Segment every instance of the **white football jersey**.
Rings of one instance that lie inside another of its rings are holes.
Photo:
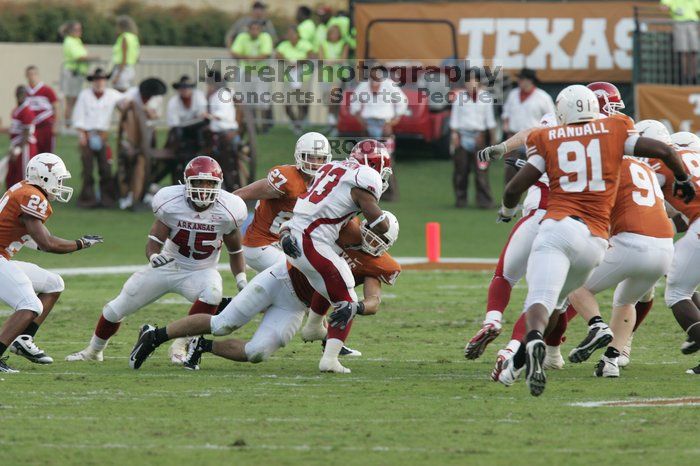
[[[312,184],[306,193],[299,197],[295,205],[292,219],[288,224],[290,228],[309,235],[313,238],[333,245],[338,238],[339,232],[344,224],[358,214],[360,210],[351,197],[351,190],[357,187],[372,193],[379,201],[382,193],[382,179],[378,172],[368,166],[359,164],[356,160],[349,160],[331,162],[321,167],[316,174]]]
[[[547,175],[545,172],[537,182],[528,189],[527,193],[522,205],[523,216],[527,216],[532,212],[538,209],[546,210],[549,191],[549,180]],[[558,122],[554,113],[547,113],[540,120],[540,127],[551,127],[558,126]]]
[[[155,217],[170,228],[170,234],[162,250],[163,254],[174,259],[181,267],[193,270],[198,270],[215,267],[218,262],[223,241],[223,236],[229,234],[242,226],[247,217],[247,207],[241,198],[231,193],[221,190],[215,203],[206,210],[199,212],[192,207],[187,199],[184,185],[175,185],[163,188],[153,197],[152,206]]]

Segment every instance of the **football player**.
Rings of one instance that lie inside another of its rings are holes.
[[[229,254],[230,269],[235,278],[239,291],[247,285],[241,239],[240,228],[247,217],[247,210],[244,202],[237,196],[220,189],[224,178],[219,164],[211,157],[199,156],[188,162],[184,172],[184,184],[162,188],[154,197],[152,204],[155,220],[148,236],[145,253],[150,264],[132,275],[124,285],[119,295],[104,306],[88,348],[65,357],[67,361],[102,361],[104,349],[110,339],[118,330],[123,319],[170,292],[176,293],[193,302],[189,314],[214,314],[222,297],[222,278],[217,269],[222,244],[226,246]],[[180,365],[186,354],[187,340],[183,339],[171,351],[171,361]]]
[[[561,126],[534,130],[527,138],[528,162],[506,187],[499,216],[505,218],[513,218],[521,194],[541,177],[542,173],[547,173],[550,180],[550,194],[547,211],[532,247],[527,269],[528,293],[525,304],[526,320],[526,334],[524,342],[513,357],[505,362],[498,380],[507,385],[511,385],[526,368],[526,381],[532,395],[539,396],[545,390],[546,376],[542,365],[545,355],[544,334],[557,301],[582,285],[604,256],[610,224],[610,216],[619,181],[620,166],[625,153],[646,157],[659,158],[670,166],[675,176],[674,194],[688,201],[695,197],[695,189],[676,153],[669,147],[655,140],[637,136],[630,120],[613,117],[599,119],[599,103],[593,91],[582,85],[572,85],[561,91],[556,102],[557,119]]]
[[[622,161],[619,185],[614,206],[611,212],[610,245],[601,264],[596,268],[583,286],[569,295],[570,304],[589,325],[589,332],[586,338],[570,352],[569,359],[573,362],[584,362],[596,350],[610,343],[605,353],[596,366],[594,374],[599,377],[619,377],[618,359],[630,340],[637,318],[634,306],[647,295],[646,303],[657,281],[668,272],[673,254],[673,226],[668,218],[664,203],[664,197],[653,170],[643,161],[625,156]],[[594,294],[615,287],[610,328],[603,321]],[[637,123],[635,127],[641,136],[657,138],[649,130],[648,120]]]
[[[294,152],[296,165],[280,165],[272,168],[265,179],[259,180],[233,192],[245,201],[258,200],[254,213],[253,221],[247,229],[243,241],[243,248],[246,264],[259,273],[281,261],[285,261],[286,257],[279,245],[279,235],[282,224],[291,219],[293,210],[298,197],[305,193],[319,168],[332,160],[332,156],[329,143],[326,137],[316,132],[310,132],[303,135],[297,140]]]
[[[300,271],[287,262],[281,262],[255,276],[247,287],[233,299],[221,313],[215,316],[196,315],[186,317],[159,329],[146,324],[132,354],[132,368],[138,369],[149,355],[161,344],[171,338],[199,334],[226,335],[245,325],[259,313],[264,312],[261,323],[250,341],[235,339],[213,341],[200,336],[192,340],[185,364],[186,369],[198,370],[202,353],[209,352],[233,361],[257,363],[265,361],[276,351],[287,344],[298,330],[306,310],[318,294]],[[354,222],[347,236],[353,241],[361,241],[360,249],[355,249],[357,245],[343,247],[343,251],[354,261],[353,274],[358,282],[364,283],[363,315],[373,315],[378,311],[381,300],[381,283],[393,284],[400,272],[400,265],[385,252],[395,242],[398,231],[398,222],[391,212],[384,212],[390,224],[389,232],[381,237],[375,237],[365,222],[360,228]],[[333,312],[329,317],[331,327],[349,331],[349,321],[342,309]],[[343,373],[351,372],[340,365]]]
[[[700,199],[697,198],[687,204],[669,196],[673,189],[671,179],[672,174],[668,168],[660,164],[651,165],[656,171],[663,191],[672,208],[681,213],[687,220],[688,228],[684,236],[675,243],[675,250],[667,280],[665,294],[666,305],[671,308],[674,316],[681,327],[687,334],[687,341],[682,347],[682,351],[687,354],[694,352],[700,345],[700,309],[693,299],[695,291],[700,283],[700,270],[697,265],[700,258],[700,247],[697,242],[700,235]],[[678,147],[681,158],[694,183],[700,184],[700,152],[695,150],[698,146],[695,140],[686,137],[687,143],[685,148]],[[700,364],[694,368],[688,369],[687,373],[700,375]],[[668,145],[674,141],[666,134],[662,137]],[[656,134],[663,134],[656,124],[657,128]],[[683,136],[676,136],[677,141]]]
[[[34,344],[33,339],[39,327],[53,307],[65,287],[60,276],[47,271],[33,264],[12,260],[13,256],[24,246],[34,243],[39,250],[52,253],[63,254],[85,249],[102,242],[102,237],[94,235],[86,235],[76,240],[66,240],[52,235],[44,224],[53,213],[51,201],[67,203],[72,195],[72,188],[63,185],[71,176],[60,157],[50,153],[37,154],[27,164],[25,179],[10,187],[0,200],[0,300],[9,305],[14,312],[5,322],[0,331],[0,372],[5,373],[19,372],[6,364],[7,357],[2,357],[8,348],[14,353],[25,357],[32,362],[46,364],[54,361]]]

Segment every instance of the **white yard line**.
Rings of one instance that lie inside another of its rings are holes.
[[[94,275],[107,275],[128,274],[133,273],[145,267],[145,263],[136,265],[111,266],[99,267],[80,267],[60,268],[48,269],[63,276]],[[499,259],[491,258],[443,258],[440,263],[451,264],[457,263],[470,264],[496,264]],[[399,257],[395,259],[402,265],[428,264],[427,259],[423,257]],[[229,265],[222,263],[217,266],[218,270],[224,271],[229,269]]]
[[[569,406],[593,408],[598,407],[640,408],[658,408],[673,407],[700,406],[700,397],[684,397],[682,398],[649,398],[618,400],[606,400],[569,403]]]

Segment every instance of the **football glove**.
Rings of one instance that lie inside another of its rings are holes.
[[[301,256],[301,250],[295,238],[291,234],[289,230],[283,230],[280,235],[280,243],[285,254],[292,258],[297,258]]]
[[[174,260],[174,258],[169,258],[161,253],[153,253],[149,258],[150,265],[154,268],[158,268],[166,265]]]
[[[502,205],[498,212],[497,223],[507,223],[511,221],[517,212],[517,207],[513,208],[508,208]]]
[[[527,163],[527,161],[519,158],[507,158],[504,163],[516,169],[516,171],[519,170],[524,167]]]
[[[687,204],[695,198],[696,194],[695,188],[690,178],[687,174],[684,180],[680,180],[676,178],[673,185],[673,193],[674,197],[680,198]]]
[[[99,243],[103,243],[103,238],[99,235],[84,235],[76,241],[82,246],[78,249],[83,249],[88,248],[94,245]]]
[[[504,142],[497,145],[487,147],[477,152],[477,157],[480,162],[488,162],[493,160],[497,160],[503,157],[507,151],[507,146]]]
[[[328,324],[343,331],[352,320],[356,314],[363,315],[365,307],[363,302],[341,302],[333,305],[334,310],[328,317]]]

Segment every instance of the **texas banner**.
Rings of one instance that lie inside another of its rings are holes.
[[[686,131],[700,133],[700,86],[682,86],[642,84],[636,86],[636,120],[653,119],[659,120],[670,126],[673,132]]]
[[[496,2],[355,3],[354,18],[358,33],[357,58],[373,58],[386,61],[420,61],[438,57],[445,59],[455,56],[463,60],[469,60],[471,66],[501,66],[508,71],[527,67],[536,69],[541,80],[552,82],[581,82],[603,80],[628,83],[631,79],[634,20],[633,2],[571,2],[554,4],[550,2]]]

